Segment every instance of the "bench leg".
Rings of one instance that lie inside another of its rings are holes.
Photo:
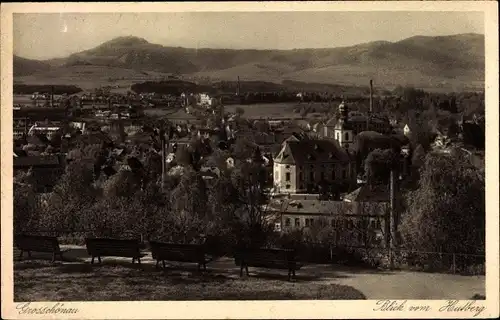
[[[102,257],[98,256],[98,262],[101,263],[101,258]]]
[[[61,261],[64,261],[63,253],[62,252],[60,253],[59,254]]]
[[[289,268],[288,273],[288,281],[292,280],[291,279],[291,271]]]
[[[244,276],[243,275],[243,270],[244,268],[243,263],[240,267],[240,277]]]
[[[23,253],[25,253],[21,250],[19,257],[19,259],[22,259],[23,257]]]
[[[138,263],[140,266],[141,262],[140,258],[137,258]]]
[[[164,271],[166,269],[166,265],[165,260],[162,260],[162,264]]]
[[[161,261],[158,260],[157,259],[155,268],[158,269],[159,267],[159,262]]]
[[[136,263],[135,262],[135,259],[137,258],[132,258],[132,264]]]
[[[245,266],[246,274],[248,277],[249,275],[248,266]]]
[[[31,258],[31,251],[28,251],[28,257]]]
[[[52,254],[52,261],[50,262],[55,262],[56,257],[56,253],[54,251]]]
[[[94,261],[95,257],[93,256],[92,255],[91,264],[94,264]]]

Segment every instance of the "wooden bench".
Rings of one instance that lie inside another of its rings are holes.
[[[157,269],[161,260],[164,269],[165,267],[165,261],[188,262],[193,263],[197,263],[199,271],[200,270],[202,265],[204,270],[206,270],[206,264],[214,260],[208,257],[206,253],[206,246],[202,244],[185,244],[165,243],[154,241],[149,241],[153,259],[157,261],[156,265]]]
[[[27,252],[29,257],[31,258],[31,252],[37,252],[52,253],[52,262],[54,262],[57,256],[61,257],[60,258],[62,262],[63,258],[63,253],[69,250],[61,250],[59,244],[57,237],[51,236],[20,235],[14,235],[14,243],[16,247],[20,250],[19,258],[22,259],[24,252]]]
[[[240,266],[240,276],[243,276],[243,268],[249,276],[248,267],[253,267],[275,269],[281,269],[288,270],[288,280],[290,281],[292,277],[295,277],[295,272],[303,266],[296,260],[296,253],[294,250],[284,249],[270,249],[261,248],[257,249],[241,249],[235,253],[235,263]]]
[[[98,259],[99,263],[101,263],[101,257],[106,256],[121,257],[132,258],[132,264],[137,260],[138,264],[142,263],[140,259],[141,258],[147,255],[142,253],[141,252],[141,245],[140,240],[123,240],[103,238],[87,238],[85,241],[88,254],[92,257],[91,264],[93,264],[96,256]]]

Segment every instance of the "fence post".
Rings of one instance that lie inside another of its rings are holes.
[[[455,257],[456,257],[455,253],[453,253],[453,263],[452,268],[454,275],[456,272],[456,261]]]

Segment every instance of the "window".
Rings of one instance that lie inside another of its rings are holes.
[[[286,181],[290,181],[290,172],[286,172]]]
[[[346,179],[347,177],[347,171],[344,169],[343,168],[342,175],[343,179]]]
[[[347,131],[344,136],[346,137],[344,138],[347,142],[349,139],[349,134]]]
[[[278,232],[282,231],[281,230],[281,224],[279,223],[275,223],[275,225],[274,230]]]
[[[338,132],[336,134],[336,140],[339,140],[340,138],[340,136]]]
[[[305,220],[305,226],[308,227],[309,227],[310,223],[309,219],[307,217]]]
[[[290,189],[291,185],[290,187],[290,184],[288,184],[284,187],[287,189]]]
[[[290,169],[290,165],[286,165],[286,169]]]
[[[295,218],[295,227],[300,227],[300,219],[299,218]]]
[[[286,218],[285,222],[285,226],[289,227],[291,224],[291,219],[290,218]]]

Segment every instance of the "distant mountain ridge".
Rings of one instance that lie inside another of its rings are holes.
[[[377,41],[346,47],[310,49],[277,50],[231,49],[196,49],[176,47],[169,47],[151,43],[144,39],[132,36],[115,38],[94,48],[70,55],[66,58],[55,61],[40,61],[14,57],[14,76],[20,76],[41,74],[49,69],[79,66],[101,66],[206,77],[212,77],[219,80],[234,80],[238,75],[247,80],[292,80],[328,83],[355,83],[361,78],[374,77],[381,83],[386,82],[434,85],[456,81],[484,82],[484,35],[476,34],[460,34],[449,36],[416,36],[395,42]]]

